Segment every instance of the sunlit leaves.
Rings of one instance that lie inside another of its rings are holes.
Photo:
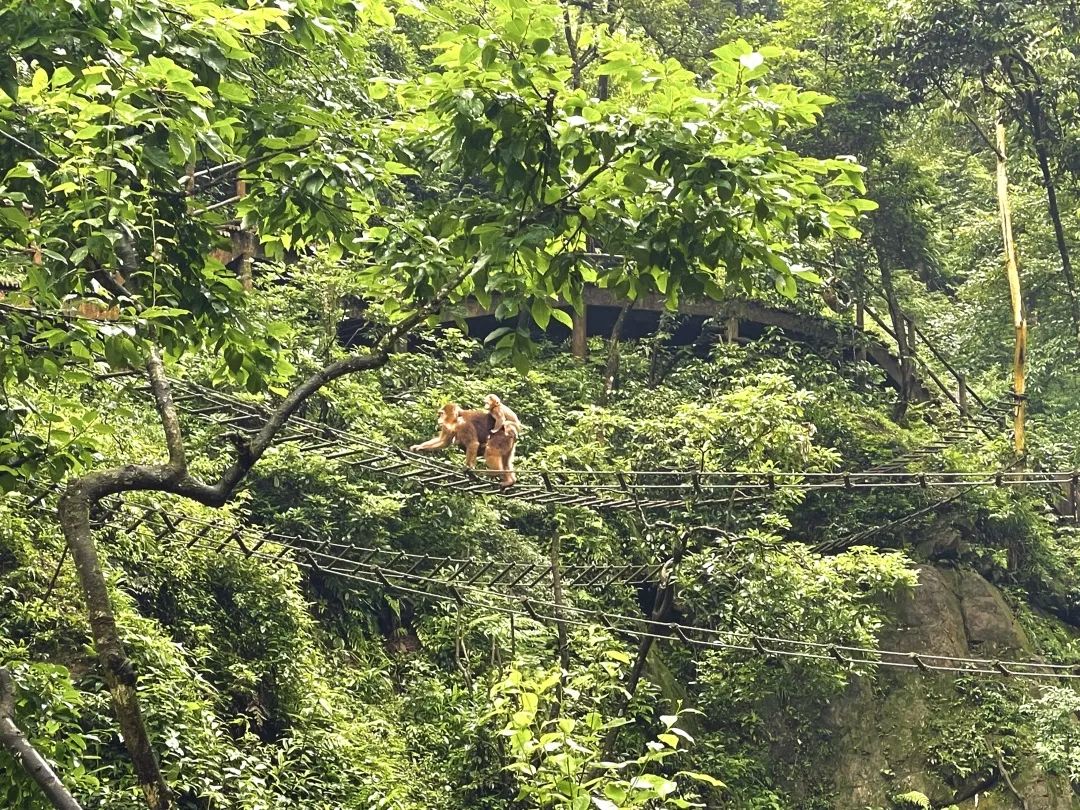
[[[847,161],[811,159],[789,151],[780,140],[784,132],[815,124],[828,96],[762,81],[777,48],[754,51],[741,40],[716,51],[714,84],[703,87],[697,77],[673,60],[656,60],[638,42],[581,24],[600,51],[592,75],[608,76],[613,88],[609,99],[600,100],[575,82],[571,56],[550,46],[551,29],[561,23],[561,9],[553,5],[504,2],[494,3],[484,25],[471,24],[440,36],[435,62],[439,69],[399,92],[412,114],[398,125],[448,178],[468,176],[481,185],[443,203],[467,208],[458,235],[444,245],[467,256],[477,237],[496,265],[513,259],[515,271],[509,295],[534,289],[575,303],[585,280],[581,261],[554,261],[581,251],[589,241],[626,260],[613,267],[588,268],[589,280],[632,298],[657,291],[674,307],[682,296],[721,296],[729,284],[749,289],[765,277],[788,296],[794,292],[791,258],[831,235],[858,236],[854,223],[864,208],[844,204],[851,191],[861,191],[860,167]],[[544,305],[528,303],[534,321],[544,327],[550,317]],[[503,314],[511,317],[520,308],[510,302]]]
[[[506,741],[511,760],[504,768],[516,778],[520,796],[533,806],[570,809],[631,810],[637,808],[698,806],[680,791],[680,783],[658,772],[693,739],[678,726],[679,714],[661,716],[663,730],[645,744],[642,754],[624,759],[604,756],[607,736],[631,721],[605,713],[605,697],[617,688],[617,678],[631,660],[622,650],[597,650],[597,663],[564,680],[559,672],[524,673],[513,669],[492,691],[492,718],[502,723],[501,733]],[[721,782],[705,774],[682,772],[677,777],[722,788]],[[557,714],[550,711],[554,700],[560,705]],[[556,697],[556,688],[560,686],[565,697]]]

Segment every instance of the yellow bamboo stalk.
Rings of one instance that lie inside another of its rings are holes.
[[[1013,234],[1008,196],[1008,183],[1006,169],[1006,145],[1004,124],[999,116],[996,126],[997,158],[997,193],[1005,256],[1006,270],[1009,286],[1015,335],[1014,364],[1014,393],[1016,401],[1014,416],[1014,450],[1019,457],[1025,454],[1025,426],[1026,404],[1024,397],[1025,391],[1025,373],[1027,328],[1022,299],[1018,266],[1018,259]]]

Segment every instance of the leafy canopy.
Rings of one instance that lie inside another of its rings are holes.
[[[439,30],[430,71],[412,80],[360,80],[370,69],[360,52],[376,27],[397,24],[384,7],[313,0],[288,5],[220,0],[76,3],[35,0],[0,7],[0,20],[13,60],[1,60],[0,244],[6,266],[25,278],[24,293],[8,303],[34,308],[6,314],[0,374],[13,414],[21,407],[12,382],[85,381],[85,367],[103,358],[114,367],[143,366],[151,342],[173,357],[207,347],[219,361],[219,374],[257,392],[286,383],[296,371],[283,355],[285,332],[251,304],[238,277],[213,255],[236,226],[253,230],[270,258],[319,252],[344,291],[366,298],[374,322],[395,322],[434,299],[496,301],[502,318],[527,311],[540,327],[570,318],[557,304],[579,304],[585,284],[594,283],[631,298],[659,292],[673,308],[686,295],[718,296],[765,281],[792,295],[801,257],[833,235],[858,236],[854,221],[873,204],[860,198],[862,169],[848,160],[803,157],[784,145],[792,134],[816,123],[827,96],[765,81],[768,49],[756,53],[742,40],[716,51],[707,83],[672,60],[657,60],[637,39],[580,21],[577,47],[597,54],[591,66],[576,64],[559,38],[564,10],[555,4],[497,0],[476,23],[410,3],[400,8]],[[110,323],[40,317],[89,298],[115,309]],[[495,334],[496,348],[523,370],[533,352],[527,329]],[[11,475],[33,474],[26,448],[8,445]],[[584,85],[606,75],[610,93],[593,97]],[[62,468],[79,468],[84,456],[72,451]],[[600,251],[614,258],[597,263],[585,254]],[[15,433],[21,417],[4,424],[5,436]]]

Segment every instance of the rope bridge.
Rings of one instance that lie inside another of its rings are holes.
[[[124,502],[123,507],[136,512],[134,519],[119,526],[129,534],[145,523],[161,538],[172,535],[183,537],[186,545],[209,544],[215,552],[232,547],[246,556],[269,554],[264,550],[268,545],[279,547],[279,551],[268,556],[277,561],[289,556],[327,573],[349,575],[361,570],[386,570],[396,575],[432,577],[444,576],[463,585],[531,589],[551,580],[554,569],[550,561],[535,562],[421,554],[372,547],[337,539],[317,538],[279,532],[238,527],[216,540],[209,539],[221,530],[221,523],[131,502]],[[664,564],[628,564],[574,564],[559,567],[563,582],[581,587],[605,589],[614,585],[636,586],[659,581]]]
[[[137,510],[134,522],[124,522],[116,512],[106,524],[129,532],[144,524],[157,525],[158,536],[167,543],[174,538],[185,547],[215,553],[228,552],[277,564],[294,564],[305,569],[334,576],[358,586],[380,587],[412,596],[437,600],[532,620],[548,626],[559,623],[589,629],[599,625],[637,640],[649,638],[701,648],[775,659],[786,658],[834,662],[849,669],[884,667],[917,672],[1062,680],[1080,680],[1080,664],[1069,664],[937,655],[933,653],[877,649],[738,631],[726,631],[675,622],[658,622],[646,618],[568,605],[523,594],[551,575],[551,566],[477,559],[450,560],[360,547],[330,540],[316,541],[289,535],[259,533],[249,529],[230,530],[208,520],[177,515],[152,507],[124,504]],[[587,585],[642,582],[658,575],[663,566],[643,566],[645,573],[635,573],[624,579],[620,572],[628,566],[586,566],[566,566],[566,580]],[[377,561],[377,555],[393,555],[392,563],[412,562],[405,571]],[[533,572],[525,573],[521,566],[541,568],[540,578],[528,582]]]
[[[1080,473],[1074,470],[1029,472],[1012,470],[910,472],[894,467],[941,453],[945,449],[974,436],[981,426],[975,422],[962,422],[936,442],[868,470],[840,472],[800,471],[586,470],[578,469],[516,470],[519,483],[509,488],[499,487],[494,471],[469,469],[369,439],[361,434],[293,416],[276,444],[291,444],[303,453],[319,453],[325,459],[342,459],[368,473],[407,480],[426,488],[450,489],[474,495],[510,498],[524,503],[592,508],[597,510],[690,511],[696,507],[745,505],[782,491],[852,491],[889,488],[966,489],[983,486],[1008,487],[1051,486],[1068,487],[1074,498],[1080,491]],[[248,435],[256,432],[270,414],[266,407],[184,380],[173,380],[174,400],[181,412]]]

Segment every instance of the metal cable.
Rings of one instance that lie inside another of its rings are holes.
[[[470,471],[343,430],[294,416],[289,423],[307,431],[284,436],[281,441],[295,442],[301,451],[312,451],[342,444],[352,446],[326,456],[330,458],[346,458],[367,452],[370,457],[350,462],[374,472],[415,479],[424,472],[431,476],[419,483],[486,494],[501,494],[528,501],[606,508],[629,508],[635,500],[624,496],[635,493],[653,493],[669,497],[637,501],[645,508],[675,508],[700,502],[704,495],[735,490],[755,492],[876,489],[881,488],[966,488],[973,485],[1006,487],[1069,484],[1078,478],[1077,470],[1025,472],[994,470],[951,472],[915,472],[881,469],[843,472],[797,471],[585,470],[580,469],[516,470],[519,480],[537,480],[542,486],[520,484],[509,490],[502,490],[493,482],[484,482],[499,473],[487,470]],[[238,415],[219,424],[238,424],[248,419],[265,418],[266,410],[260,405],[250,404],[192,382],[174,381],[177,390],[185,390],[214,404],[209,408],[183,408],[192,414],[204,417],[221,409]]]
[[[785,657],[826,661],[852,666],[883,666],[902,669],[970,675],[1005,675],[1025,678],[1080,679],[1080,665],[953,657],[927,653],[875,650],[848,645],[824,643],[729,631],[726,635],[737,640],[727,641],[717,638],[719,631],[671,622],[654,622],[648,619],[596,611],[487,590],[468,583],[435,583],[455,592],[446,594],[393,582],[391,578],[413,581],[426,579],[416,575],[389,571],[374,567],[369,575],[329,571],[332,575],[374,586],[385,587],[416,596],[461,604],[544,622],[560,622],[584,628],[602,625],[616,632],[662,640],[677,641],[703,648],[756,653],[766,657]],[[522,608],[476,601],[461,594],[462,589],[500,600],[520,603]],[[259,551],[249,555],[281,563],[280,558]],[[300,567],[318,571],[320,566],[300,560],[292,560]],[[219,550],[201,539],[191,544],[204,550]],[[582,616],[593,617],[596,621],[586,621]],[[572,616],[558,615],[568,611]]]
[[[324,553],[308,551],[291,559],[298,566],[365,583],[438,599],[455,601],[550,621],[563,621],[585,627],[601,624],[615,630],[660,639],[678,640],[700,647],[758,652],[762,654],[837,661],[853,665],[876,665],[965,674],[1014,675],[1022,677],[1080,679],[1080,665],[946,656],[936,654],[875,649],[733,631],[723,631],[671,622],[658,623],[645,618],[558,604],[549,600],[517,596],[468,581],[446,580],[409,571],[399,571],[356,560],[343,560]],[[234,550],[233,533],[222,542],[210,542],[205,535],[173,525],[170,532],[191,538],[188,545],[211,551]],[[256,548],[238,547],[236,553],[281,563],[289,548],[281,554],[269,554]],[[461,590],[498,600],[520,603],[520,608],[478,603],[463,596]],[[391,581],[398,580],[449,589],[452,594],[444,594]],[[354,567],[350,572],[332,567],[337,562],[345,562]],[[537,607],[551,611],[551,615],[540,615]]]

